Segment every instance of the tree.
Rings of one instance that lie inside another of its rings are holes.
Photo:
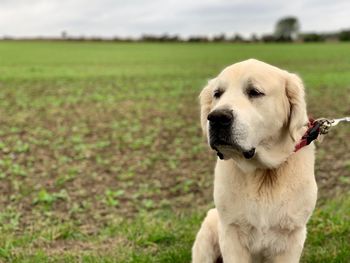
[[[259,42],[259,36],[258,38],[257,34],[253,33],[250,37],[250,41],[253,42]]]
[[[339,35],[339,40],[342,41],[350,41],[350,30],[344,30],[340,32]]]
[[[214,42],[224,42],[226,41],[226,37],[224,33],[221,34],[217,35],[215,35],[212,40]]]
[[[238,33],[237,33],[229,40],[232,42],[239,42],[237,43],[241,42],[244,42],[245,41],[243,37]]]
[[[300,27],[299,20],[295,17],[287,17],[280,19],[276,24],[275,28],[275,32],[274,34],[277,41],[292,41],[297,39]]]
[[[274,36],[275,35],[269,34],[264,34],[261,38],[261,39],[264,43],[275,42],[276,40]]]
[[[320,42],[325,40],[324,35],[316,33],[305,33],[300,35],[301,39],[305,42]]]

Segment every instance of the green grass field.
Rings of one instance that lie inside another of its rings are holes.
[[[199,92],[209,78],[213,77],[226,66],[241,60],[253,57],[297,73],[304,79],[307,90],[309,113],[315,117],[338,117],[350,114],[350,45],[344,44],[145,44],[38,42],[0,42],[0,262],[189,262],[191,245],[206,211],[212,206],[212,172],[216,156],[208,149],[201,134],[197,99]],[[350,155],[349,126],[342,125],[332,131],[318,147],[316,173],[319,189],[318,206],[308,226],[309,231],[302,262],[350,262]]]

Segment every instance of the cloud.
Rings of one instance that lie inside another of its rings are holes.
[[[254,32],[259,33],[265,33],[272,32],[276,20],[286,15],[296,15],[301,22],[302,29],[308,31],[329,31],[350,27],[347,10],[350,10],[350,2],[345,0],[326,1],[322,0],[310,0],[306,1],[296,0],[287,4],[277,0],[264,1],[254,0],[160,0],[147,1],[143,0],[131,0],[127,1],[115,0],[31,0],[29,5],[27,0],[0,0],[0,35],[25,36],[57,36],[65,29],[70,35],[127,36],[138,36],[144,33],[163,34],[161,33],[179,34],[186,36],[194,34],[212,34],[223,33],[232,34],[238,32],[247,36]]]

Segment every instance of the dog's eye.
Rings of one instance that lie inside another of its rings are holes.
[[[258,88],[253,87],[249,87],[247,91],[247,94],[249,98],[255,98],[264,96],[265,94],[257,89]]]
[[[219,89],[218,89],[214,91],[213,96],[213,97],[217,99],[220,98],[223,93],[223,91]]]

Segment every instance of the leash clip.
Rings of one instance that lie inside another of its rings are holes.
[[[322,135],[328,134],[329,131],[331,127],[333,127],[335,122],[334,120],[330,120],[325,118],[318,118],[320,119],[316,119],[315,122],[319,123],[319,133]]]
[[[333,127],[337,125],[341,122],[350,122],[350,117],[343,117],[345,118],[332,119],[320,118],[314,121],[317,122],[320,124],[320,134],[322,134],[323,135],[328,133],[331,127]]]

